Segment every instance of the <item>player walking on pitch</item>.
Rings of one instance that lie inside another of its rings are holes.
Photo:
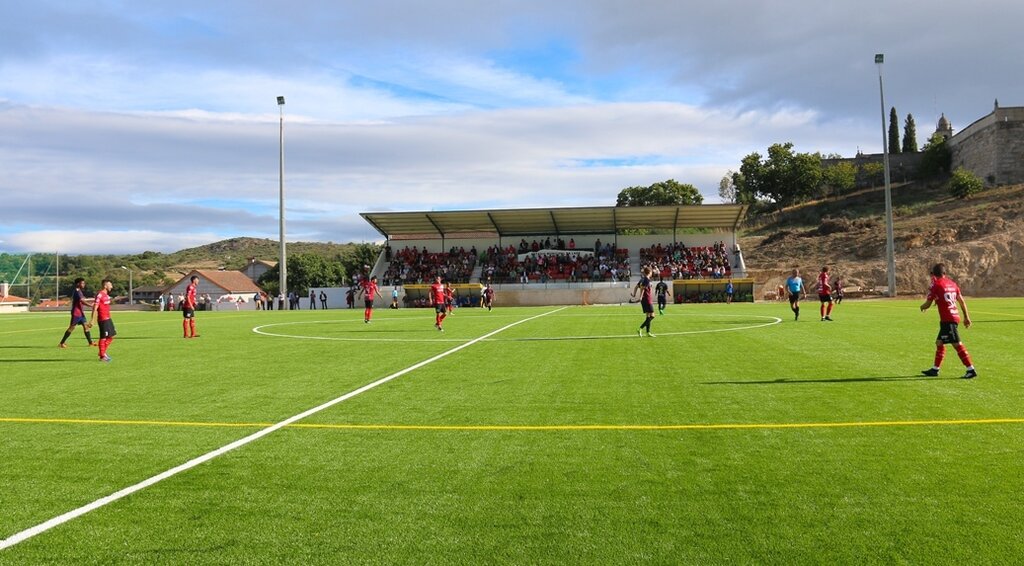
[[[363,280],[360,285],[360,289],[359,293],[364,296],[364,323],[369,324],[372,318],[374,301],[379,290],[376,275],[367,280]]]
[[[631,297],[635,298],[638,291],[640,292],[640,301],[643,313],[645,314],[645,320],[637,330],[638,336],[642,336],[645,329],[648,337],[656,337],[651,332],[651,324],[654,318],[654,310],[652,302],[652,290],[651,279],[652,271],[649,266],[644,266],[641,271],[642,273],[641,277],[631,293]]]
[[[431,304],[435,309],[435,326],[437,330],[443,332],[443,321],[447,314],[447,310],[445,302],[445,288],[440,275],[436,275],[435,281],[430,288],[430,298]]]
[[[817,290],[820,302],[820,309],[821,321],[832,321],[830,314],[833,308],[832,289],[829,280],[829,268],[827,265],[822,267],[817,280]]]
[[[667,304],[667,300],[668,286],[660,276],[658,284],[655,287],[655,291],[657,299],[659,315],[663,315]]]
[[[184,299],[181,306],[183,314],[183,338],[197,338],[195,320],[195,313],[197,302],[197,288],[199,280],[198,276],[194,275],[190,278],[190,282],[187,287]]]
[[[93,325],[94,321],[98,320],[100,329],[99,348],[99,360],[103,362],[110,362],[111,358],[107,355],[108,349],[113,340],[116,335],[116,331],[110,313],[111,300],[109,293],[112,288],[112,282],[108,279],[104,279],[101,285],[101,289],[96,296],[93,302],[93,307],[90,319],[85,328],[90,329]]]
[[[74,282],[74,287],[71,300],[71,322],[59,344],[59,348],[67,348],[66,342],[72,333],[75,327],[81,325],[89,346],[94,346],[90,331],[87,325],[87,321],[84,310],[84,306],[91,306],[92,301],[86,299],[84,294],[85,282],[84,278],[76,278]]]
[[[965,329],[972,325],[965,301],[957,284],[946,275],[945,264],[939,263],[932,268],[931,274],[933,281],[927,299],[920,307],[921,312],[926,311],[934,302],[937,306],[940,319],[940,329],[935,343],[936,349],[933,367],[922,372],[925,376],[938,376],[945,354],[945,344],[952,344],[961,361],[966,367],[966,373],[961,377],[968,379],[976,377],[977,373],[966,348],[959,338],[958,325],[961,320],[961,311]]]
[[[494,295],[494,291],[489,282],[486,287],[482,293],[482,306],[486,307],[488,311],[492,310]]]
[[[800,309],[799,302],[801,296],[806,296],[806,289],[800,276],[798,269],[793,269],[792,274],[785,282],[785,287],[788,292],[790,307],[795,315],[795,321],[798,321]]]

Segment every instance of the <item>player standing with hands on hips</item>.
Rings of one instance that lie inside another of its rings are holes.
[[[183,314],[183,338],[197,338],[195,320],[195,313],[197,302],[196,296],[199,277],[194,275],[190,279],[190,283],[187,287],[184,299],[181,306]]]
[[[936,341],[936,350],[933,367],[922,372],[925,376],[938,376],[945,354],[945,344],[952,344],[961,361],[966,367],[966,373],[962,377],[967,380],[976,377],[977,373],[966,348],[960,340],[958,333],[958,325],[961,320],[961,311],[965,329],[972,325],[964,299],[958,286],[953,280],[946,276],[945,264],[939,263],[932,268],[931,273],[933,280],[927,299],[920,307],[921,312],[926,311],[934,302],[938,308],[940,320],[940,329]]]

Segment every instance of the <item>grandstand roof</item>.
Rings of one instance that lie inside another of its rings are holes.
[[[623,207],[596,207],[451,211],[389,212],[365,212],[360,215],[386,238],[436,235],[444,238],[460,234],[483,233],[495,233],[501,236],[520,236],[550,234],[612,234],[623,229],[654,229],[711,228],[735,230],[745,213],[746,205],[724,204],[690,205]]]

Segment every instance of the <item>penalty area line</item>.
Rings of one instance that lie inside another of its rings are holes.
[[[195,458],[135,484],[14,534],[7,538],[0,540],[0,551],[36,536],[85,514],[100,508],[234,450],[351,398],[432,363],[515,326],[563,310],[567,307],[557,309],[519,320],[448,350],[312,408]]]

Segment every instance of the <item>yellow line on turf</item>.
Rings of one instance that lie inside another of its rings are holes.
[[[640,431],[780,429],[866,427],[1003,424],[1024,424],[1024,418],[994,418],[990,419],[967,419],[888,421],[839,422],[781,423],[733,423],[711,424],[637,425],[429,425],[297,423],[289,424],[287,428],[314,429],[359,430],[453,431]],[[127,425],[132,426],[197,427],[245,428],[271,427],[274,423],[234,423],[138,420],[65,419],[0,417],[0,423],[49,424]]]

